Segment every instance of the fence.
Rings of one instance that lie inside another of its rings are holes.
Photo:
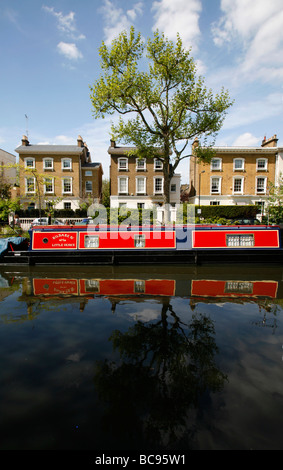
[[[23,231],[27,231],[29,229],[34,218],[20,218],[20,222],[21,228]],[[58,220],[60,222],[65,223],[67,220],[73,224],[75,224],[80,222],[84,219],[82,218],[59,218],[55,219]]]

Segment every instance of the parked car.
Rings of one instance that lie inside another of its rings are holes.
[[[48,222],[48,217],[44,217],[40,218],[37,218],[33,220],[31,224],[31,229],[33,226],[42,225],[49,225]],[[65,225],[62,222],[56,219],[52,219],[51,221],[51,225]]]
[[[235,219],[233,222],[233,224],[238,225],[258,225],[261,223],[256,219]]]

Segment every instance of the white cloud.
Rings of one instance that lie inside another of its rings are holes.
[[[281,0],[257,0],[256,5],[254,0],[221,0],[221,9],[223,14],[217,23],[212,24],[212,32],[215,44],[220,47],[225,46],[229,44],[230,48],[235,48],[242,61],[237,64],[237,76],[250,81],[258,78],[265,82],[281,79],[283,78],[283,56],[281,52],[283,45],[283,12]]]
[[[225,120],[223,126],[223,130],[233,129],[241,126],[250,127],[253,123],[257,123],[260,121],[264,121],[268,122],[270,118],[271,120],[282,114],[283,107],[282,102],[282,96],[278,93],[272,93],[261,98],[262,99],[251,101],[247,101],[242,104],[236,104],[232,107]],[[274,134],[278,131],[274,130]]]
[[[63,55],[67,58],[73,60],[77,60],[83,57],[83,55],[82,54],[74,43],[70,43],[60,42],[57,46],[59,53]]]
[[[232,146],[257,146],[259,143],[261,139],[255,136],[249,132],[247,132],[238,136],[233,143]]]
[[[73,39],[83,39],[86,37],[82,34],[78,33],[75,21],[75,13],[72,11],[65,15],[61,12],[56,12],[54,8],[53,7],[43,6],[42,8],[47,12],[53,15],[57,20],[57,26],[60,31],[65,34],[69,37]]]
[[[179,33],[185,47],[192,47],[196,49],[200,38],[199,18],[202,8],[201,0],[157,0],[153,2],[154,21],[153,30],[158,29],[163,32],[168,39],[175,40],[176,38],[176,34]]]
[[[123,30],[129,30],[135,19],[142,13],[143,3],[139,2],[135,3],[131,9],[124,12],[122,8],[117,8],[111,0],[104,0],[103,5],[101,9],[104,19],[104,26],[105,44],[109,45]]]

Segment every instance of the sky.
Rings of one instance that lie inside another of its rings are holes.
[[[260,146],[263,138],[277,134],[279,146],[283,146],[283,0],[78,0],[0,0],[0,148],[16,156],[15,148],[20,145],[22,136],[27,134],[31,144],[76,144],[78,135],[82,136],[89,148],[93,162],[101,161],[105,179],[109,176],[109,153],[111,120],[116,116],[98,120],[93,117],[90,96],[90,87],[101,75],[99,48],[103,40],[108,45],[122,31],[129,30],[132,25],[145,38],[152,37],[155,30],[163,32],[168,39],[175,41],[178,32],[185,47],[190,49],[198,67],[198,73],[204,77],[206,86],[217,94],[224,86],[234,101],[214,144],[218,146]],[[177,170],[182,176],[182,183],[189,182],[188,163],[187,158]]]

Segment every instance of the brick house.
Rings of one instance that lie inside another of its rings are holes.
[[[264,209],[265,202],[268,197],[268,183],[278,184],[280,173],[283,173],[283,149],[277,146],[278,139],[275,135],[269,139],[264,139],[260,147],[214,147],[215,155],[209,164],[198,163],[196,157],[191,157],[190,162],[190,197],[189,202],[198,205],[232,205],[237,204],[241,205],[254,204],[258,204]],[[198,143],[196,139],[192,147],[192,154]]]
[[[164,203],[164,185],[163,162],[156,158],[140,159],[136,156],[130,154],[134,147],[118,147],[113,140],[108,150],[110,157],[110,207],[117,208],[125,207],[129,209],[136,209],[138,208],[151,209],[156,205],[162,212],[162,206]],[[176,204],[180,203],[180,185],[181,175],[175,174],[172,178],[170,184],[170,203],[173,210]]]
[[[17,171],[16,166],[12,167],[12,165],[16,165],[16,156],[9,153],[1,149],[0,150],[0,177],[2,182],[11,186],[14,186],[16,183]]]
[[[78,136],[77,145],[31,145],[26,136],[23,136],[21,145],[14,150],[19,154],[20,176],[20,198],[25,207],[38,207],[38,186],[45,208],[51,203],[55,203],[54,207],[57,209],[78,209],[81,203],[85,201],[100,202],[102,187],[102,178],[103,172],[101,164],[91,162],[91,157],[88,148],[80,136]]]

